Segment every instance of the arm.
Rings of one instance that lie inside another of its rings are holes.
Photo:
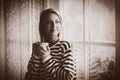
[[[72,50],[70,45],[69,47],[70,44],[65,42],[62,46],[62,48],[64,51],[62,56],[62,60],[59,62],[60,61],[56,61],[50,57],[46,59],[46,58],[42,61],[44,65],[48,71],[55,80],[74,80],[75,76],[75,67],[73,55]]]
[[[38,80],[39,75],[38,77],[38,75],[40,71],[38,70],[40,70],[41,62],[41,56],[43,56],[39,54],[41,54],[46,51],[41,50],[38,44],[39,43],[34,43],[32,47],[33,47],[32,50],[32,54],[28,64],[28,68],[27,66],[28,71],[27,71],[25,76],[25,80]]]

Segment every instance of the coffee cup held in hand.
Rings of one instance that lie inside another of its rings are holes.
[[[40,42],[39,44],[44,50],[48,51],[49,49],[49,43],[45,42]]]

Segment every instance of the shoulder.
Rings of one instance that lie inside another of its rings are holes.
[[[63,46],[68,47],[70,48],[72,46],[70,42],[66,41],[60,41],[61,45],[65,45]]]
[[[66,41],[60,41],[61,45],[62,49],[63,47],[64,52],[69,51],[67,50],[72,50],[72,44],[70,42]]]

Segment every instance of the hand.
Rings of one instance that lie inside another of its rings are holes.
[[[48,45],[48,43],[40,42],[38,42],[33,45],[33,49],[35,52],[35,54],[40,56],[41,58],[42,59],[43,59],[50,55],[50,49]]]

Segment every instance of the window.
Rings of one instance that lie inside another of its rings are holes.
[[[99,80],[97,79],[103,80],[107,78],[108,79],[113,79],[114,72],[115,58],[115,16],[115,1],[113,0],[74,0],[60,0],[60,6],[59,10],[61,11],[63,17],[64,27],[63,37],[64,39],[72,42],[75,54],[77,65],[77,79],[80,80]]]

